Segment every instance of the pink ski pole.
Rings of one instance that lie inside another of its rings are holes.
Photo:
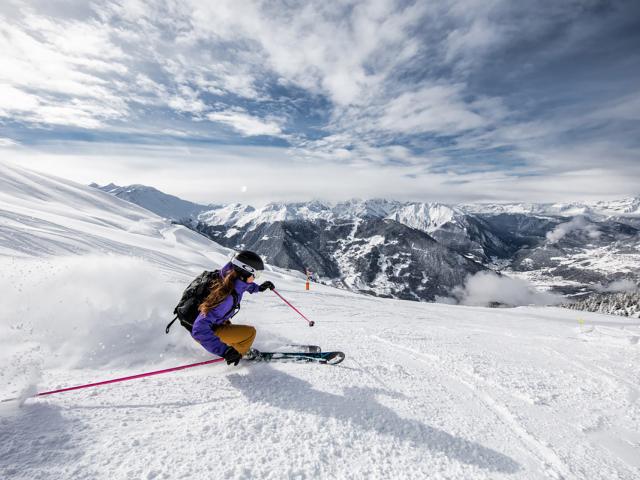
[[[278,296],[289,306],[294,310],[303,318],[307,321],[310,327],[314,326],[315,322],[311,320],[310,320],[304,315],[302,313],[283,297],[274,289],[271,290]]]
[[[37,393],[33,397],[43,396],[75,390],[93,387],[131,380],[176,371],[199,366],[221,362],[225,358],[218,358],[212,360],[175,367],[128,376],[104,381],[54,390]],[[15,398],[1,400],[0,402],[6,402],[18,399],[16,398]]]

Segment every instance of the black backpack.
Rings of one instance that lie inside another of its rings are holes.
[[[174,310],[175,317],[166,327],[165,332],[168,334],[173,323],[178,319],[181,325],[191,333],[192,332],[193,324],[199,313],[199,306],[205,299],[210,292],[212,288],[220,279],[219,270],[213,271],[205,271],[193,280],[184,291],[180,300]],[[233,298],[233,305],[230,311],[224,315],[228,315],[231,311],[236,310],[235,314],[240,307],[238,300],[237,294],[234,289],[232,292]]]

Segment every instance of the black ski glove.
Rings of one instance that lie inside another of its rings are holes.
[[[234,347],[230,346],[224,351],[223,356],[229,366],[232,362],[236,367],[242,357],[242,356]]]
[[[276,287],[275,286],[271,281],[266,281],[259,286],[259,291],[262,292],[268,289],[272,290]]]

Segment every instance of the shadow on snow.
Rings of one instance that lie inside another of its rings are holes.
[[[84,429],[79,420],[69,419],[62,416],[59,408],[43,403],[35,402],[25,404],[13,415],[0,418],[0,474],[5,478],[11,478],[19,473],[28,476],[25,472],[33,469],[46,471],[50,478],[59,478],[67,473],[69,463],[83,455],[83,451],[73,434]]]
[[[401,441],[411,442],[418,447],[441,453],[462,463],[493,471],[508,473],[514,473],[520,470],[520,465],[508,456],[474,442],[454,436],[444,431],[424,424],[416,420],[403,418],[389,408],[379,403],[375,397],[380,394],[398,397],[396,393],[377,388],[350,387],[344,390],[344,395],[338,395],[314,389],[308,382],[263,364],[260,368],[251,368],[248,375],[232,374],[227,377],[231,384],[241,392],[249,402],[265,403],[284,410],[292,410],[350,423],[360,428],[395,437]]]

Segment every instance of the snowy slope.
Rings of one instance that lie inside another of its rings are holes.
[[[187,201],[160,191],[153,187],[142,185],[133,185],[122,187],[116,185],[112,183],[104,186],[100,186],[94,183],[90,186],[101,190],[142,207],[164,218],[180,220],[183,219],[189,219],[210,208],[206,206]]]
[[[228,255],[228,251],[184,227],[172,225],[170,221],[159,217],[142,208],[95,189],[0,162],[0,178],[2,185],[0,198],[0,255],[6,257],[43,257],[107,253],[143,258],[172,271],[192,271],[195,264],[204,264]],[[173,253],[180,248],[179,256]]]
[[[279,269],[265,274],[291,302],[317,323],[311,329],[272,293],[247,296],[237,321],[258,327],[257,347],[267,348],[288,342],[313,343],[347,352],[347,360],[337,367],[289,364],[215,365],[102,387],[0,405],[0,478],[146,479],[315,478],[636,479],[640,474],[640,321],[552,308],[491,309],[429,304],[362,296],[315,284],[305,293],[302,280]],[[165,336],[164,326],[178,294],[192,273],[223,261],[227,252],[213,243],[99,191],[61,180],[1,165],[0,284],[4,300],[0,324],[1,398],[12,396],[29,385],[40,390],[106,379],[211,358],[178,327]]]

